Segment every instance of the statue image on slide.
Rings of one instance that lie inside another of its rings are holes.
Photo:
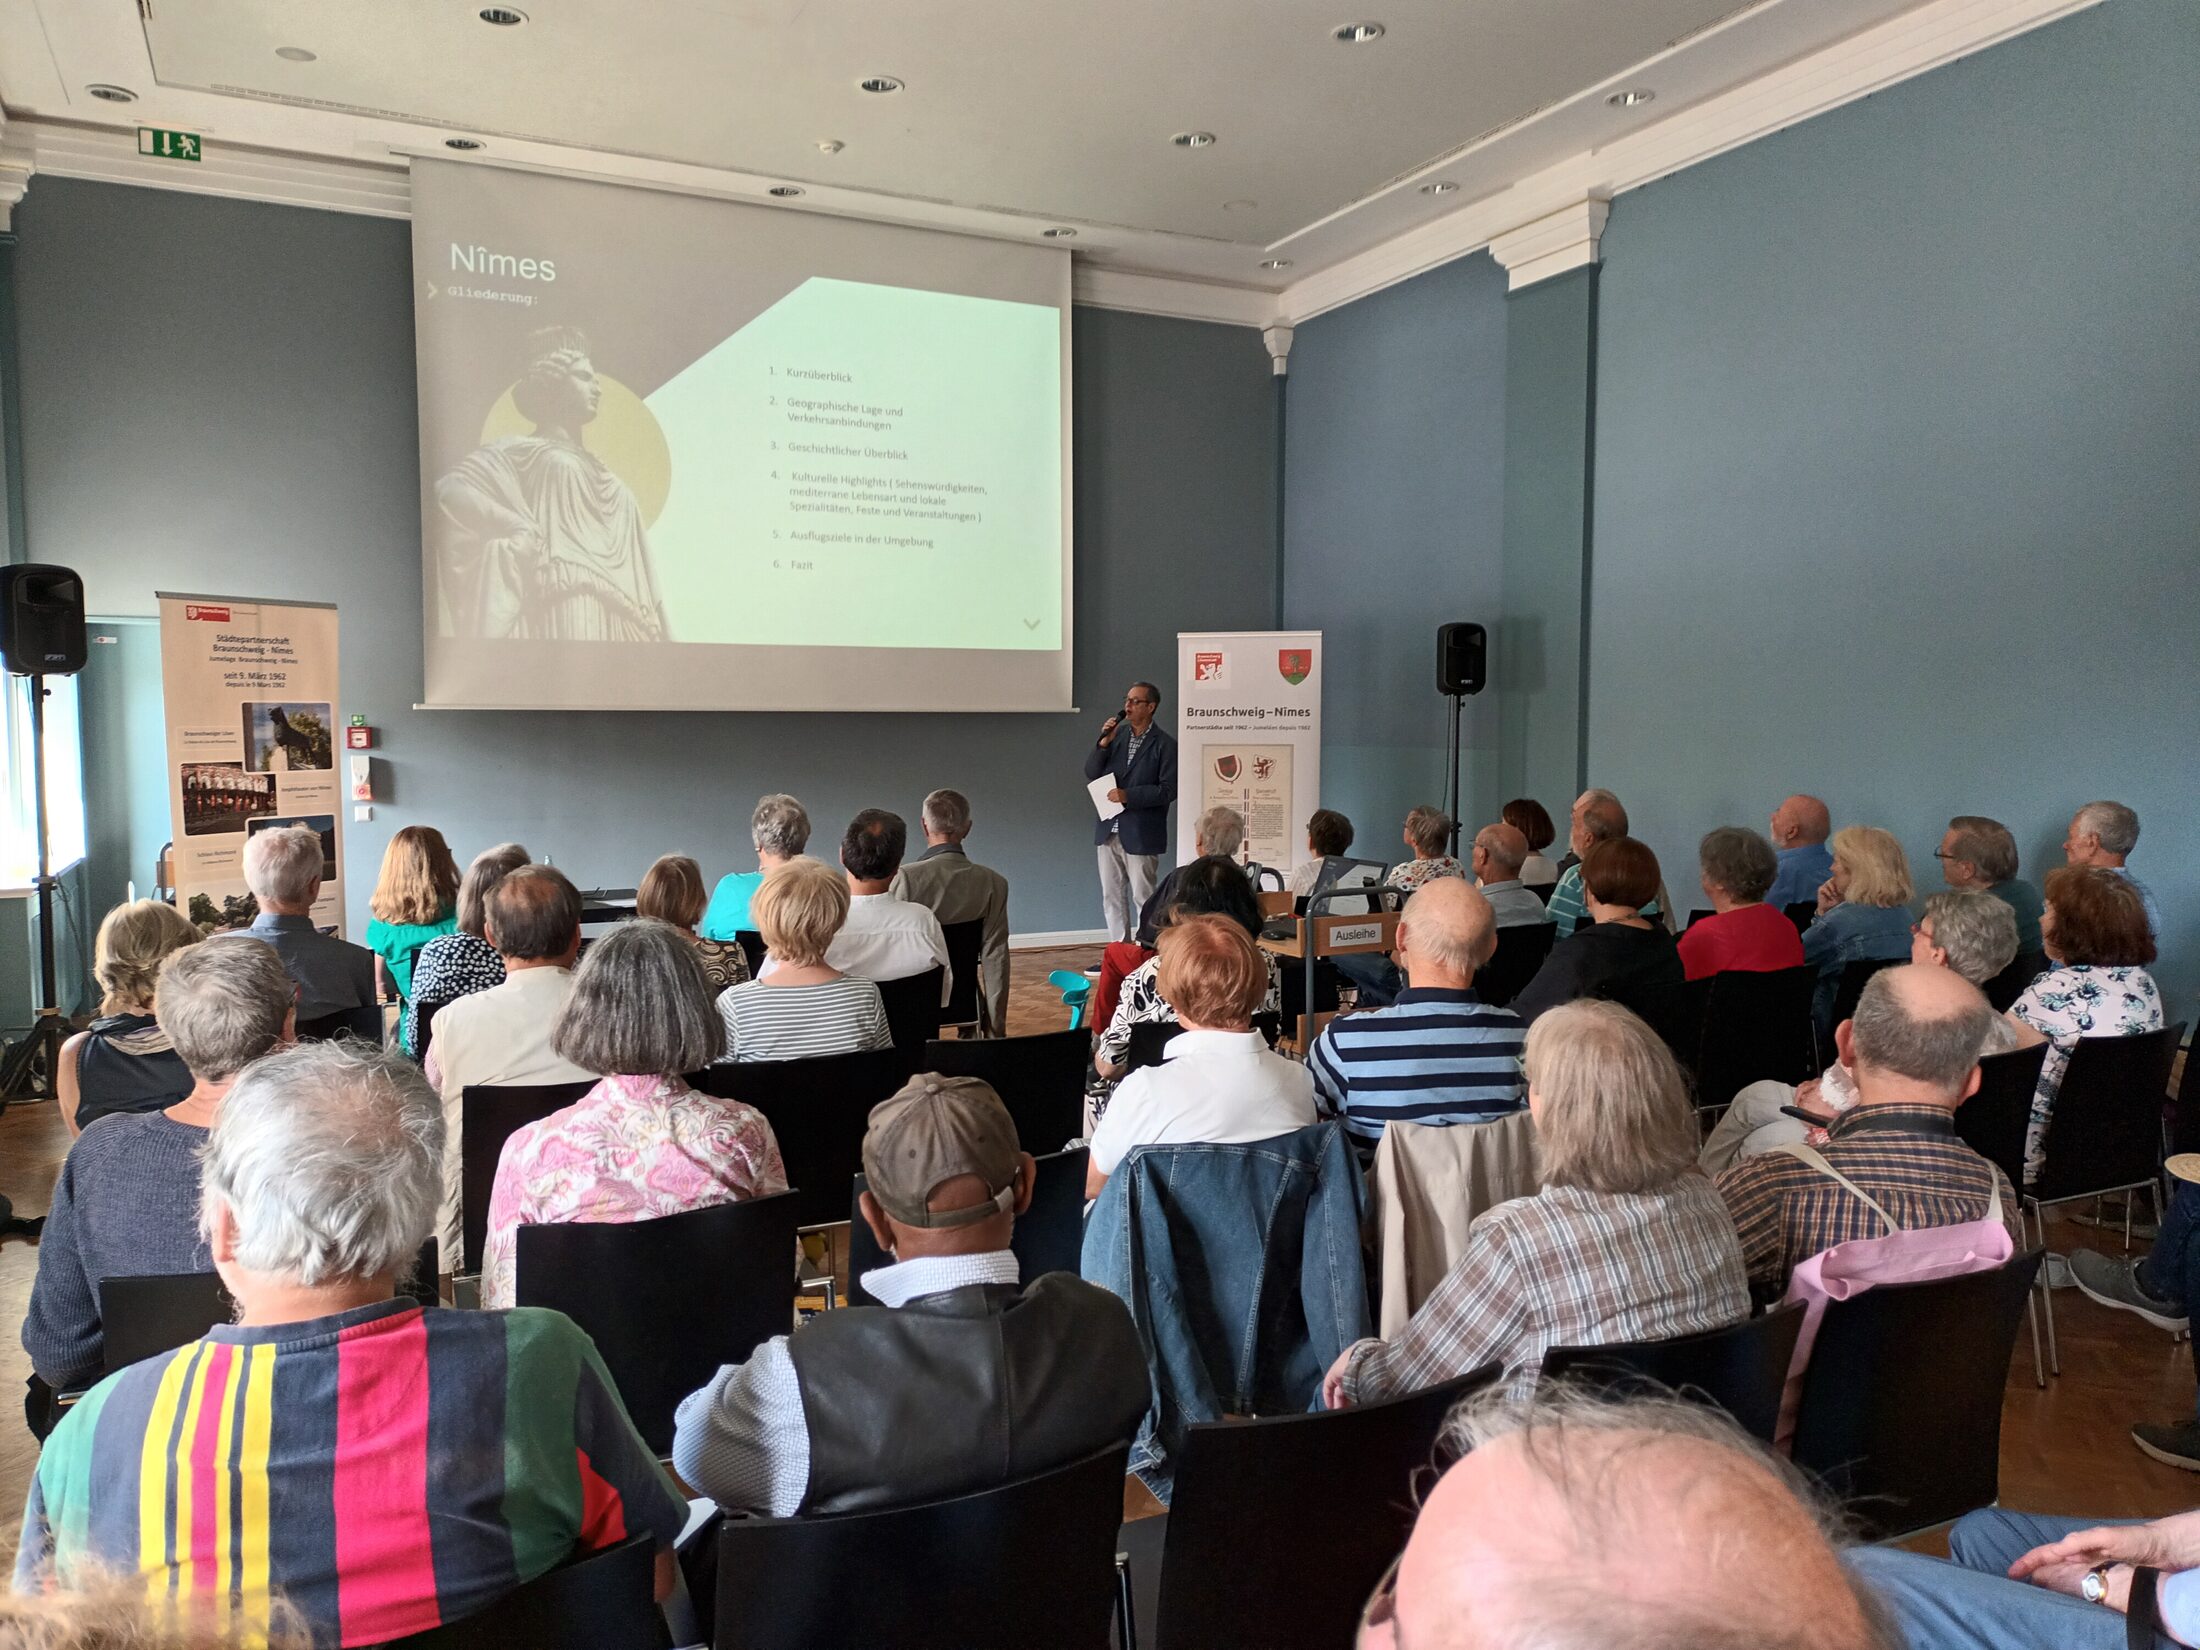
[[[582,429],[596,417],[602,393],[583,332],[559,325],[529,334],[525,366],[512,398],[534,433],[499,437],[476,449],[440,478],[442,625],[445,634],[496,639],[583,641],[662,641],[669,638],[664,611],[649,552],[642,508],[628,485],[583,444]]]

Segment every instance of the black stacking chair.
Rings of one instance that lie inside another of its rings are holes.
[[[1816,904],[1814,899],[1786,904],[1782,909],[1784,913],[1795,926],[1799,934],[1810,926],[1816,915]]]
[[[103,1354],[109,1373],[188,1344],[215,1326],[233,1321],[236,1304],[215,1272],[101,1278],[98,1286]]]
[[[1981,1085],[1954,1114],[1958,1137],[1999,1168],[2021,1196],[2024,1185],[2024,1152],[2032,1102],[2048,1045],[2044,1043],[1985,1057],[1980,1061]],[[2036,1383],[2044,1389],[2047,1376],[2039,1327],[2039,1301],[2027,1306],[2031,1321]]]
[[[1162,1650],[1203,1650],[1226,1645],[1260,1646],[1262,1650],[1327,1650],[1349,1643],[1366,1600],[1405,1543],[1419,1499],[1444,1463],[1437,1446],[1445,1417],[1456,1402],[1494,1382],[1500,1371],[1493,1363],[1418,1393],[1337,1411],[1193,1425],[1184,1433],[1169,1514],[1125,1524],[1119,1538],[1130,1559],[1138,1615],[1153,1625],[1141,1640]],[[1326,1509],[1319,1520],[1305,1516],[1310,1505]]]
[[[1811,967],[1801,967],[1761,972],[1727,970],[1686,986],[1692,1022],[1697,1028],[1692,1068],[1698,1101],[1712,1121],[1748,1083],[1767,1079],[1797,1085],[1818,1073],[1811,1007],[1818,974]]]
[[[670,1452],[676,1407],[726,1364],[743,1362],[765,1339],[791,1331],[794,1319],[797,1199],[791,1192],[636,1222],[521,1225],[516,1232],[515,1298],[518,1305],[552,1307],[574,1320],[592,1338],[638,1431],[656,1453]]]
[[[1080,1272],[1082,1244],[1084,1191],[1090,1151],[1082,1148],[1037,1157],[1032,1206],[1015,1220],[1010,1248],[1019,1260],[1020,1276],[1027,1283],[1048,1271]],[[865,1175],[854,1175],[849,1203],[850,1239],[848,1253],[849,1301],[856,1305],[877,1303],[861,1286],[862,1273],[891,1263],[861,1216],[858,1200],[867,1186]]]
[[[936,1039],[942,1023],[941,991],[943,970],[937,967],[923,973],[877,983],[895,1049],[901,1053],[904,1071],[911,1070],[929,1042]]]
[[[2200,1082],[2196,1082],[2194,1072],[2196,1061],[2193,1052],[2188,1049],[2182,1072],[2178,1092],[2171,1105],[2167,1131],[2168,1150],[2173,1153],[2200,1151]]]
[[[655,1553],[650,1537],[640,1535],[616,1547],[574,1559],[524,1584],[475,1615],[388,1643],[383,1650],[554,1650],[668,1650],[672,1640],[654,1599]]]
[[[942,926],[949,959],[950,998],[941,1016],[941,1029],[951,1026],[973,1030],[980,1024],[980,990],[979,969],[984,927],[982,919],[972,919]],[[999,1007],[1005,1015],[1005,1004]]]
[[[416,1003],[414,1008],[415,1022],[414,1030],[415,1046],[411,1052],[416,1060],[424,1064],[432,1042],[432,1027],[434,1019],[442,1006],[447,1006],[446,1000],[428,1003]]]
[[[2042,951],[2019,952],[2006,967],[1981,987],[1996,1013],[2006,1013],[2036,977],[2051,965]]]
[[[520,1128],[577,1101],[595,1085],[591,1080],[541,1085],[466,1085],[462,1095],[461,1126],[461,1216],[463,1255],[448,1257],[454,1274],[479,1272],[484,1249],[490,1199],[501,1152],[507,1140]]]
[[[1556,925],[1548,922],[1497,928],[1495,949],[1490,962],[1477,972],[1473,984],[1479,999],[1493,1006],[1507,1006],[1537,973],[1555,943]]]
[[[1181,1034],[1183,1028],[1176,1021],[1139,1022],[1132,1026],[1125,1059],[1125,1066],[1131,1070],[1160,1064],[1165,1058],[1167,1045]]]
[[[976,1642],[995,1650],[1111,1650],[1110,1620],[1127,1613],[1116,1558],[1128,1445],[1120,1443],[1077,1462],[997,1488],[887,1511],[789,1519],[726,1519],[719,1530],[715,1644],[721,1650],[814,1650],[842,1646],[893,1646],[895,1650],[966,1650]]]
[[[1698,922],[1708,918],[1716,914],[1715,910],[1708,908],[1695,908],[1690,911],[1688,917],[1688,926],[1692,927]]]
[[[366,1004],[358,1007],[298,1021],[295,1027],[297,1041],[333,1041],[348,1037],[360,1039],[379,1047],[383,1041],[384,1009],[378,1004]]]
[[[803,1228],[846,1220],[845,1188],[861,1167],[861,1145],[871,1108],[894,1093],[908,1076],[908,1061],[896,1050],[873,1050],[804,1060],[736,1063],[709,1067],[691,1079],[703,1091],[751,1104],[772,1124]]]
[[[1767,1445],[1774,1441],[1785,1382],[1805,1315],[1802,1303],[1790,1303],[1726,1328],[1666,1340],[1548,1348],[1540,1368],[1544,1380],[1562,1379],[1620,1396],[1643,1390],[1673,1392],[1720,1408]]]
[[[1059,1150],[1065,1141],[1081,1136],[1085,1072],[1093,1041],[1086,1029],[1075,1027],[1063,1031],[1004,1038],[935,1040],[927,1044],[918,1069],[929,1072],[979,1077],[994,1087],[1016,1122],[1020,1147],[1036,1156]]]
[[[1835,1027],[1852,1017],[1865,986],[1876,973],[1905,962],[1906,958],[1873,958],[1852,960],[1843,967],[1835,993],[1830,1026]]]
[[[1792,1457],[1843,1500],[1868,1541],[1895,1540],[1996,1502],[2004,1391],[2017,1327],[2044,1253],[2034,1249],[1991,1271],[1911,1284],[1884,1284],[1826,1307],[1806,1369]]]
[[[747,963],[749,975],[752,980],[760,976],[766,953],[765,943],[760,933],[754,930],[735,930],[734,940],[739,946]]]

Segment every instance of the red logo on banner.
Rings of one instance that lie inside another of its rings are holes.
[[[1311,672],[1312,662],[1311,649],[1281,649],[1278,656],[1279,671],[1287,682],[1295,686],[1303,682]]]
[[[183,615],[187,621],[204,621],[225,623],[230,622],[231,610],[227,605],[217,606],[186,603]]]
[[[1217,777],[1226,782],[1234,782],[1239,776],[1241,769],[1240,759],[1236,754],[1219,757],[1214,764]]]
[[[1194,682],[1218,682],[1222,673],[1224,655],[1218,652],[1195,652],[1194,665]]]

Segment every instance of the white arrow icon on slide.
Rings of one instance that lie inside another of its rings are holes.
[[[431,279],[425,282],[427,289],[427,297],[431,300],[438,295],[439,290]]]

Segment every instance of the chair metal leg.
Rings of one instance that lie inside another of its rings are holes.
[[[2135,1193],[2128,1189],[2124,1194],[2122,1200],[2124,1207],[2124,1252],[2128,1257],[2131,1247],[2132,1217],[2132,1207],[2135,1200]]]
[[[2042,1358],[2039,1318],[2037,1302],[2028,1295],[2027,1310],[2034,1359],[2036,1384],[2043,1390],[2048,1386]]]
[[[2045,1259],[2043,1259],[2039,1280],[2043,1313],[2045,1319],[2049,1372],[2059,1378],[2059,1354],[2053,1308],[2052,1288]],[[2037,1221],[2041,1248],[2046,1249],[2044,1208],[2036,1203],[2032,1206],[2034,1217]]]
[[[1138,1650],[1129,1553],[1119,1551],[1115,1557],[1117,1588],[1116,1604],[1118,1623],[1117,1650]]]

